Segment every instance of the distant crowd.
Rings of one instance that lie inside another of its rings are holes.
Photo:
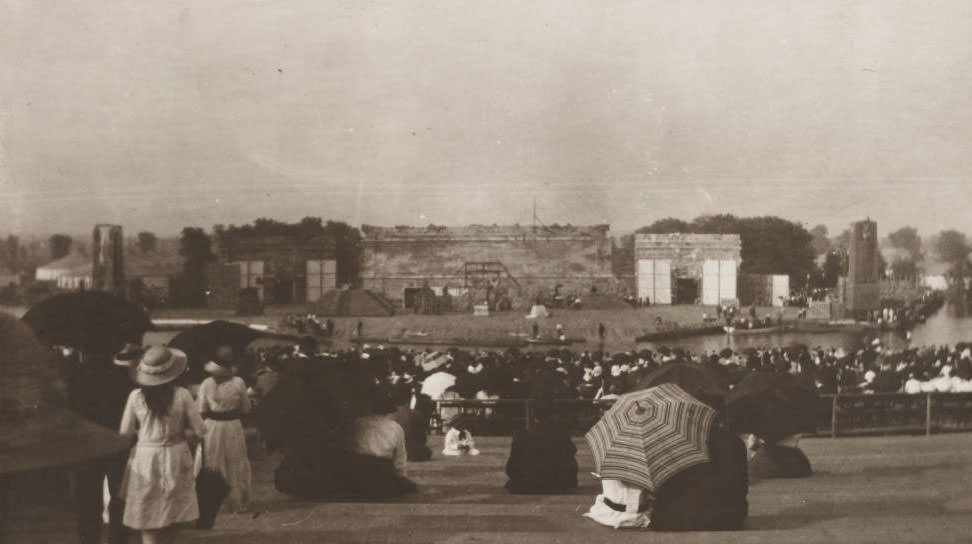
[[[334,360],[366,360],[384,385],[432,398],[476,399],[533,398],[540,394],[560,398],[596,399],[611,398],[631,390],[641,377],[671,362],[703,365],[719,370],[730,384],[738,383],[749,371],[789,373],[801,376],[821,393],[972,392],[972,344],[920,347],[897,350],[886,349],[876,339],[854,350],[798,345],[737,351],[726,349],[720,352],[696,353],[687,350],[665,348],[604,354],[596,352],[555,349],[545,352],[529,352],[512,349],[503,352],[454,349],[439,352],[407,350],[392,347],[364,345],[360,351],[311,354],[285,349],[262,350],[258,353],[257,394],[274,383],[272,375],[280,372],[293,358],[322,357]]]

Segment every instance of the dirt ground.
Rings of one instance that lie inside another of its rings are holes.
[[[504,466],[510,438],[480,438],[478,445],[483,454],[473,458],[445,458],[438,454],[430,462],[409,464],[409,475],[420,485],[420,493],[397,502],[382,504],[318,503],[291,499],[274,491],[271,472],[277,460],[254,453],[254,502],[250,513],[221,515],[213,531],[186,530],[180,533],[179,542],[218,543],[325,543],[346,542],[375,543],[556,543],[619,542],[739,543],[964,542],[972,542],[972,433],[921,437],[820,438],[804,440],[801,445],[813,463],[815,474],[812,478],[755,482],[749,493],[750,515],[744,531],[727,533],[660,534],[647,530],[612,530],[582,518],[598,490],[588,446],[578,439],[581,488],[574,495],[514,496],[504,492]],[[42,543],[73,542],[70,514],[30,508],[7,542]],[[441,445],[441,437],[433,437],[434,445]]]
[[[342,348],[350,346],[350,341],[359,321],[363,324],[363,336],[379,338],[396,338],[408,333],[424,333],[429,338],[440,339],[495,340],[530,334],[536,320],[542,337],[554,338],[556,324],[562,324],[567,337],[584,339],[583,343],[572,345],[574,350],[595,350],[599,348],[598,326],[603,323],[606,330],[604,347],[610,351],[630,350],[638,336],[655,331],[658,317],[667,323],[676,323],[684,327],[701,325],[703,312],[715,316],[714,307],[692,306],[661,306],[608,310],[551,310],[551,316],[535,320],[526,318],[525,312],[507,312],[481,317],[464,314],[422,315],[405,314],[386,317],[331,317],[335,324],[335,347]],[[276,327],[285,314],[305,311],[302,306],[268,307],[264,315],[242,318],[235,317],[231,311],[207,310],[169,310],[153,312],[152,318],[174,317],[202,319],[228,319],[244,321]],[[758,308],[759,317],[772,316],[776,318],[782,309],[786,320],[795,319],[799,308],[766,308]]]

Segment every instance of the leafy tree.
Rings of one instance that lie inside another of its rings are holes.
[[[51,260],[56,260],[66,256],[70,253],[73,240],[71,236],[64,234],[55,234],[50,236],[48,243]]]
[[[210,238],[202,228],[187,227],[182,230],[180,237],[180,255],[184,258],[183,273],[181,280],[183,305],[193,307],[200,307],[206,305],[206,298],[205,294],[206,288],[206,265],[214,259],[212,251]]]
[[[812,246],[816,255],[821,255],[830,251],[832,247],[832,243],[828,236],[829,234],[828,229],[825,225],[819,224],[814,227],[809,231],[812,237]]]
[[[964,271],[967,260],[972,250],[965,235],[963,233],[953,230],[946,230],[939,234],[935,243],[935,248],[938,255],[941,260],[951,265],[953,272],[960,276],[964,275]]]
[[[846,229],[832,239],[832,248],[840,248],[848,251],[850,245],[851,233],[850,229]]]
[[[650,225],[640,228],[635,232],[639,234],[658,234],[681,233],[689,233],[693,232],[692,227],[688,222],[675,218],[666,218],[654,222]]]
[[[359,230],[343,222],[331,221],[324,222],[321,217],[305,217],[298,222],[291,224],[267,218],[257,219],[250,225],[224,227],[219,225],[213,229],[221,236],[248,235],[274,235],[291,236],[306,239],[317,237],[329,238],[334,245],[337,264],[337,282],[355,284],[359,283],[361,252],[361,236]]]
[[[22,261],[21,257],[22,251],[19,238],[15,235],[8,235],[2,246],[2,252],[0,252],[0,263],[3,263],[7,269],[15,272],[19,272],[21,267]]]
[[[891,270],[895,280],[914,279],[917,275],[918,271],[916,262],[910,258],[898,258],[893,261],[891,265]]]
[[[155,251],[157,244],[157,238],[155,234],[151,232],[144,231],[137,234],[137,245],[140,252],[144,254]]]
[[[323,231],[334,241],[337,264],[337,282],[341,284],[348,283],[354,285],[359,284],[362,247],[362,238],[359,230],[343,222],[327,221]]]
[[[838,250],[833,250],[827,253],[821,270],[822,282],[821,287],[832,288],[837,286],[838,280],[843,272],[844,261],[844,257]]]

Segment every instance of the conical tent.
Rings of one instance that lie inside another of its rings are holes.
[[[395,315],[393,305],[374,292],[364,289],[350,289],[346,290],[331,290],[322,295],[319,300],[310,304],[308,310],[318,315],[327,316],[375,317]]]

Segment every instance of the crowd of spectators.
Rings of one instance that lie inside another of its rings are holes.
[[[597,352],[554,349],[544,352],[512,349],[500,352],[453,349],[446,351],[420,351],[381,346],[363,346],[361,350],[314,354],[291,350],[263,350],[258,355],[257,389],[265,391],[272,374],[280,372],[288,360],[307,357],[366,361],[377,382],[404,394],[424,394],[433,399],[518,399],[542,396],[567,399],[610,399],[631,390],[641,377],[670,362],[704,365],[718,370],[730,384],[737,383],[750,371],[791,373],[802,377],[822,394],[847,393],[879,393],[972,392],[972,345],[916,347],[898,350],[886,349],[875,339],[854,349],[796,346],[701,353],[680,349],[641,350],[604,354]]]

